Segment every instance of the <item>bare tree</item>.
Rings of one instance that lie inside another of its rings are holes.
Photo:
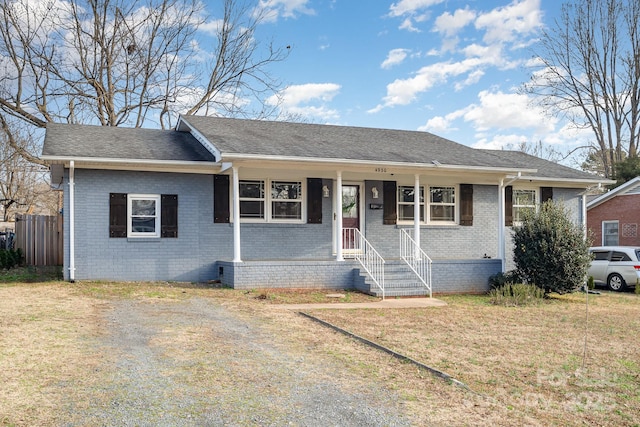
[[[203,47],[197,37],[205,22],[204,12],[200,0],[69,0],[65,2],[24,0],[4,0],[0,6],[0,125],[8,143],[31,162],[40,162],[36,155],[22,147],[11,133],[14,120],[35,127],[45,127],[48,122],[59,122],[138,127],[151,124],[165,128],[172,126],[179,112],[211,114],[250,114],[248,109],[255,108],[254,116],[266,113],[263,93],[277,93],[279,82],[271,77],[267,69],[269,65],[287,58],[288,48],[275,48],[270,44],[263,48],[254,35],[258,25],[264,17],[259,10],[240,0],[223,0],[223,14],[216,24],[217,44]]]
[[[36,211],[49,213],[53,209],[55,213],[55,206],[49,200],[53,195],[44,179],[46,168],[28,161],[15,150],[10,144],[6,143],[6,135],[0,134],[0,205],[2,209],[2,221],[9,221],[17,212],[31,212]],[[13,131],[12,135],[18,135],[17,142],[25,151],[32,151],[30,145],[34,144],[33,138],[29,135],[19,131]]]
[[[561,116],[579,128],[588,128],[593,132],[595,149],[602,160],[604,175],[609,178],[615,178],[615,164],[624,158],[625,153],[632,157],[637,155],[640,120],[640,27],[640,0],[576,0],[563,5],[561,14],[552,28],[542,34],[540,48],[536,53],[541,65],[524,88],[529,93],[537,95],[536,99],[552,114]]]

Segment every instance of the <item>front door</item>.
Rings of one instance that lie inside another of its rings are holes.
[[[360,230],[360,185],[342,185],[342,206],[343,250],[347,252],[352,252],[359,249],[359,241],[355,230]]]

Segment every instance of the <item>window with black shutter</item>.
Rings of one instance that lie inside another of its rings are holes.
[[[178,238],[178,196],[169,194],[161,195],[148,195],[120,193],[109,193],[109,235],[113,238],[124,238],[128,237],[137,238],[143,237],[154,238],[162,237],[167,238]]]

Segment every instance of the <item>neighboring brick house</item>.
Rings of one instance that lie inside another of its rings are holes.
[[[640,177],[637,177],[597,197],[587,203],[587,226],[594,246],[640,246]]]
[[[550,198],[564,202],[576,222],[585,223],[583,191],[604,181],[598,177],[519,152],[479,150],[424,132],[191,116],[181,116],[175,131],[55,124],[48,125],[41,158],[51,166],[51,184],[64,191],[64,277],[68,280],[156,280],[201,282],[215,280],[236,288],[288,287],[356,288],[388,295],[486,291],[488,277],[509,267],[511,260],[511,226],[518,223],[521,213]]]

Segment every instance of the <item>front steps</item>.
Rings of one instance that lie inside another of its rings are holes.
[[[429,294],[428,290],[422,283],[408,265],[401,260],[387,260],[384,266],[385,270],[384,293],[384,297],[396,297],[425,296]],[[382,297],[382,291],[371,279],[363,268],[359,267],[354,270],[354,282],[355,288],[362,292],[372,295]]]

